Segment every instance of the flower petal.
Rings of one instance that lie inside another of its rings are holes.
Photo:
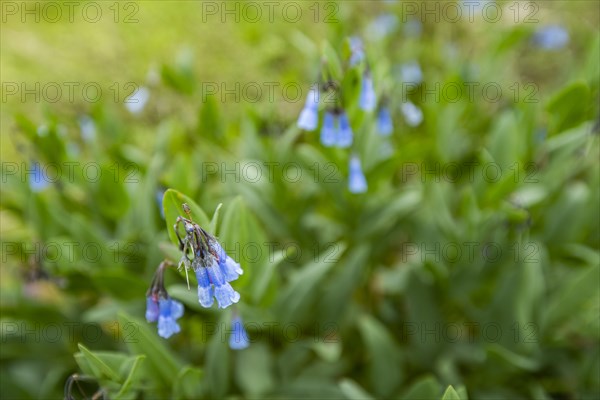
[[[159,309],[158,302],[154,301],[151,296],[148,296],[146,306],[147,306],[146,311],[145,317],[148,322],[156,322],[158,318],[159,313]]]

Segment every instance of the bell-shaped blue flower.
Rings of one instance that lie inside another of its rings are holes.
[[[226,280],[221,268],[217,260],[213,259],[209,266],[201,266],[196,269],[196,274],[198,281],[198,295],[200,304],[204,307],[210,307],[213,303],[213,296],[217,299],[218,307],[225,308],[233,304],[238,302],[240,298],[240,294],[234,290]]]
[[[247,348],[249,345],[249,339],[248,334],[243,325],[243,323],[240,317],[236,315],[232,319],[232,331],[229,340],[229,345],[232,350],[241,350]]]
[[[359,106],[362,110],[370,112],[375,109],[376,103],[376,97],[374,89],[373,81],[370,73],[366,72],[363,76],[361,86],[361,90],[359,100]]]
[[[214,301],[214,290],[209,279],[207,270],[205,267],[199,266],[195,271],[198,283],[198,294],[199,302],[203,307],[207,308],[211,307]]]
[[[349,62],[349,66],[354,66],[358,64],[364,60],[365,56],[364,52],[363,43],[361,39],[357,37],[350,37],[350,48],[351,54]]]
[[[410,126],[413,127],[420,125],[423,120],[423,113],[416,105],[409,101],[401,105],[401,110],[405,118],[406,123]]]
[[[134,93],[125,99],[125,106],[131,114],[139,114],[145,107],[148,100],[150,96],[150,92],[148,88],[142,86],[137,89]]]
[[[366,179],[362,170],[360,159],[356,155],[352,155],[350,159],[349,172],[349,188],[350,192],[355,194],[362,193],[366,192],[368,187]]]
[[[222,247],[215,239],[211,244],[211,246],[218,259],[218,264],[226,282],[230,282],[235,280],[239,278],[239,276],[243,274],[243,271],[239,263],[238,263],[226,254],[225,250]]]
[[[337,115],[330,111],[327,111],[324,116],[323,123],[320,136],[321,142],[325,147],[330,147],[336,144],[337,138],[337,119],[338,119]]]
[[[566,29],[559,25],[549,25],[539,29],[534,33],[533,40],[536,45],[543,49],[548,50],[558,50],[564,48],[569,42],[569,34]]]
[[[183,305],[179,302],[170,298],[160,298],[159,301],[158,330],[158,335],[166,339],[180,331],[180,328],[176,321],[179,318],[183,315]]]
[[[39,162],[33,162],[33,173],[29,180],[29,186],[33,192],[40,192],[46,188],[50,185],[50,181],[41,166]]]
[[[420,84],[423,80],[423,75],[422,70],[418,62],[413,61],[404,64],[400,66],[400,77],[403,83]]]
[[[341,148],[345,148],[350,147],[353,141],[353,132],[351,127],[349,121],[347,114],[343,111],[339,115],[339,127],[337,131],[336,140],[336,144]]]
[[[318,89],[313,88],[309,92],[306,101],[305,105],[301,113],[297,122],[298,127],[308,131],[312,131],[316,129],[318,124],[318,117],[319,93]]]
[[[379,110],[377,118],[377,130],[380,135],[386,137],[391,135],[393,131],[393,124],[390,112],[388,107],[384,106]]]
[[[155,322],[158,320],[159,312],[159,308],[158,299],[156,299],[152,296],[151,295],[147,297],[145,318],[149,322]]]
[[[80,135],[83,141],[87,142],[91,142],[95,139],[96,135],[96,126],[93,120],[89,116],[85,115],[79,118]]]

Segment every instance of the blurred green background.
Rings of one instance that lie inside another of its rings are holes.
[[[3,398],[60,398],[71,374],[82,376],[71,390],[75,398],[89,398],[97,391],[110,398],[376,398],[439,399],[450,384],[461,399],[591,399],[600,396],[600,270],[599,115],[600,9],[598,1],[498,2],[303,1],[269,2],[106,1],[85,2],[2,2],[1,40],[2,268],[0,272],[1,348],[0,391]],[[232,309],[201,309],[194,289],[187,291],[184,274],[171,269],[166,275],[168,293],[185,304],[180,333],[164,341],[144,319],[145,294],[158,264],[165,258],[179,260],[178,250],[169,238],[159,199],[168,187],[188,196],[215,223],[209,227],[246,272],[233,286],[242,296],[237,308],[252,341],[246,350],[232,351],[227,344]],[[309,88],[323,71],[324,64],[341,86],[355,136],[352,151],[322,147],[318,131],[306,133],[295,126]],[[378,99],[387,98],[395,127],[389,141],[377,134],[376,115],[357,108],[360,71],[347,66],[351,36],[362,37]],[[349,154],[359,155],[370,188],[362,195],[347,191]],[[545,45],[541,37],[548,26],[559,26],[569,37],[565,43]],[[400,107],[409,100],[422,110],[423,122],[412,127]],[[418,62],[424,81],[412,85],[402,71],[402,64]],[[34,163],[60,175],[48,185],[33,180]],[[149,94],[138,111],[127,109],[133,91]],[[473,95],[450,92],[456,87],[474,87]],[[501,88],[500,97],[482,87]]]

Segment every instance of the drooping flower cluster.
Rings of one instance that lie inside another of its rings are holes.
[[[346,148],[351,146],[353,139],[353,133],[347,115],[343,109],[333,109],[335,110],[325,112],[323,124],[321,131],[321,143],[327,147],[336,146],[342,148]]]
[[[225,251],[216,239],[189,218],[184,218],[180,216],[177,220],[174,229],[180,245],[180,249],[183,253],[178,265],[186,269],[186,276],[189,268],[195,272],[197,278],[199,303],[204,307],[208,308],[212,306],[215,297],[220,308],[225,308],[239,301],[240,295],[232,287],[229,282],[236,280],[243,272],[240,265],[227,255]],[[181,235],[179,228],[180,223],[185,227],[185,234]],[[184,211],[189,214],[189,207],[184,203]]]
[[[156,272],[151,285],[146,294],[146,310],[145,317],[148,322],[158,322],[158,335],[166,339],[180,331],[180,325],[175,321],[183,315],[183,305],[179,302],[169,297],[168,293],[164,287],[163,278],[165,267],[170,264],[164,260],[159,266]]]

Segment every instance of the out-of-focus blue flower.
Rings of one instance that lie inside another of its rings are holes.
[[[568,31],[563,27],[559,25],[549,25],[539,29],[534,33],[533,40],[536,45],[543,49],[548,50],[558,50],[564,48],[568,44],[570,39]]]
[[[418,62],[412,61],[401,65],[400,69],[400,73],[402,82],[406,83],[419,84],[423,81],[423,76],[421,68]]]
[[[362,110],[370,112],[375,108],[376,104],[376,97],[372,78],[370,72],[365,72],[362,79],[360,95],[359,100],[359,106]]]
[[[406,123],[410,126],[413,127],[420,125],[423,120],[423,113],[416,105],[409,101],[401,105],[401,110],[405,118]]]
[[[376,40],[381,39],[395,32],[398,27],[399,23],[398,17],[393,14],[380,14],[376,19],[371,22],[367,28],[367,33],[370,38]]]
[[[306,101],[305,105],[301,113],[297,122],[298,127],[308,131],[312,131],[316,129],[318,124],[318,116],[319,94],[319,90],[312,88],[309,92]]]
[[[213,296],[217,299],[218,307],[225,308],[239,301],[240,297],[239,293],[234,290],[226,280],[217,260],[213,259],[209,266],[198,266],[195,271],[198,281],[198,295],[200,304],[207,308],[213,305]]]
[[[180,318],[183,314],[183,305],[179,302],[169,297],[161,297],[149,294],[146,299],[146,312],[145,317],[148,322],[158,322],[158,335],[166,339],[176,333],[180,332],[180,328],[176,320]]]
[[[241,350],[247,348],[249,345],[249,338],[247,332],[244,327],[241,318],[236,315],[232,319],[232,332],[229,339],[229,345],[232,350]]]
[[[48,178],[39,162],[33,162],[33,173],[34,174],[30,175],[29,182],[30,189],[34,192],[39,192],[43,190],[49,186],[51,182]]]
[[[170,298],[160,298],[159,301],[158,330],[158,335],[166,339],[176,333],[180,332],[180,328],[176,321],[179,318],[183,315],[183,305],[179,302]]]
[[[343,111],[339,115],[339,128],[337,132],[336,144],[341,148],[346,148],[351,146],[353,141],[353,132],[351,127],[349,121],[347,114]]]
[[[218,264],[226,282],[230,282],[236,280],[239,276],[243,274],[243,271],[239,263],[238,263],[229,256],[227,255],[225,251],[219,243],[215,239],[211,244],[213,251],[218,257]]]
[[[385,136],[390,136],[393,131],[393,124],[390,112],[388,106],[383,106],[379,111],[377,118],[377,130],[380,135]]]
[[[125,99],[125,107],[133,114],[138,114],[144,109],[147,102],[149,98],[150,94],[149,90],[145,87],[141,86],[133,94]]]
[[[362,170],[360,159],[356,155],[352,155],[350,159],[349,170],[349,188],[350,192],[355,194],[362,193],[366,192],[368,187],[366,179]]]
[[[412,18],[407,20],[404,26],[404,34],[409,37],[418,37],[421,35],[422,31],[422,23],[418,19]]]
[[[361,39],[357,37],[350,37],[350,46],[351,54],[349,62],[349,66],[354,66],[358,64],[364,60],[365,56],[364,50],[363,43]]]
[[[320,136],[321,142],[324,146],[329,147],[335,145],[337,136],[337,121],[338,117],[331,111],[327,111],[324,116],[323,123]]]
[[[84,142],[91,142],[95,139],[96,135],[96,126],[93,120],[89,117],[84,115],[84,116],[80,117],[78,123],[79,121],[80,133],[81,137]]]

